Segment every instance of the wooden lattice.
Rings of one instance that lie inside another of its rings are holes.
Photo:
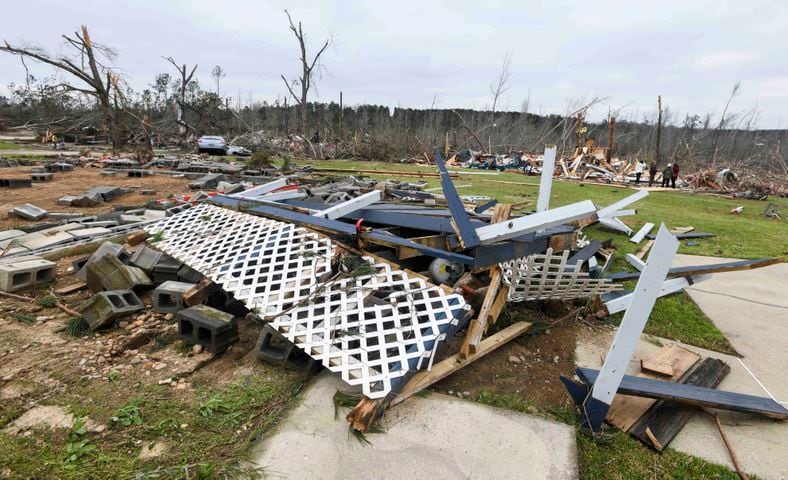
[[[200,205],[150,226],[148,231],[162,235],[156,247],[204,274],[259,314],[272,318],[271,325],[297,346],[352,385],[360,385],[369,398],[382,398],[392,391],[392,381],[431,363],[438,344],[469,315],[470,309],[460,294],[448,293],[420,276],[365,257],[368,267],[355,269],[353,273],[332,273],[331,266],[334,248],[330,239],[297,226],[209,205]]]
[[[553,255],[552,249],[548,249],[545,254],[536,254],[500,264],[503,274],[503,282],[509,286],[508,300],[515,302],[549,299],[564,299],[585,298],[621,289],[622,285],[613,283],[609,279],[593,278],[586,272],[581,271],[582,261],[578,261],[576,265],[567,265],[569,251],[564,251],[559,255]]]
[[[247,306],[251,310],[263,316],[276,315],[313,293],[318,283],[330,277],[334,247],[330,239],[294,225],[206,204],[202,204],[147,227],[148,232],[161,235],[161,239],[154,246],[205,275]]]

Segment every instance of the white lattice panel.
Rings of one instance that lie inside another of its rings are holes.
[[[461,295],[448,293],[415,274],[394,269],[387,263],[373,264],[373,259],[365,258],[375,273],[331,279],[331,262],[334,250],[330,239],[291,224],[203,204],[161,221],[147,228],[150,233],[162,232],[162,239],[153,245],[204,274],[260,315],[276,316],[270,323],[288,339],[333,372],[338,372],[347,383],[360,386],[369,398],[382,398],[392,390],[392,381],[429,363],[446,331],[470,312]]]
[[[394,270],[386,263],[372,265],[376,273],[328,282],[319,288],[306,305],[302,304],[271,322],[284,336],[330,370],[341,374],[344,381],[352,385],[361,385],[365,395],[371,398],[384,398],[391,390],[391,381],[406,374],[412,368],[421,368],[423,361],[430,362],[438,341],[443,340],[443,332],[467,314],[470,308],[459,294],[448,294],[441,288],[427,282],[418,276],[399,270]]]
[[[149,226],[147,230],[152,233],[162,232],[162,239],[153,245],[205,275],[246,305],[251,310],[263,316],[278,314],[311,294],[319,283],[331,275],[331,262],[334,250],[330,239],[294,225],[206,204],[202,204]]]
[[[591,278],[588,273],[581,271],[581,260],[575,265],[567,268],[567,262],[569,251],[565,251],[560,255],[553,255],[552,249],[548,249],[545,254],[536,254],[500,264],[502,270],[504,283],[509,286],[508,300],[515,302],[549,299],[563,299],[586,298],[616,290],[622,289],[622,285],[613,283],[608,279],[601,279]]]

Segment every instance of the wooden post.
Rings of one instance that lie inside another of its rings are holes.
[[[608,142],[608,146],[606,154],[606,160],[608,163],[611,161],[613,148],[614,148],[614,137],[616,118],[613,116],[609,116]]]
[[[661,132],[662,128],[662,103],[661,94],[658,97],[658,120],[657,124],[656,145],[655,154],[657,165],[660,165],[661,161],[660,154]]]

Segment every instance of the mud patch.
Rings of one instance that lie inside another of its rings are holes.
[[[58,406],[38,406],[27,411],[5,428],[3,432],[14,435],[35,427],[68,429],[74,424],[74,416],[63,408]],[[86,427],[88,431],[97,432],[103,432],[107,427],[89,419],[86,419]]]

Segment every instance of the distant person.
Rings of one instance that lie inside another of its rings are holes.
[[[641,178],[645,168],[645,163],[637,159],[634,172],[636,177],[635,184],[639,185]]]
[[[672,175],[671,180],[672,184],[672,188],[676,189],[676,181],[678,178],[680,169],[678,163],[674,163],[672,167]]]
[[[652,187],[657,173],[657,168],[656,163],[657,162],[653,161],[650,163],[649,170],[649,187]]]
[[[672,166],[669,162],[666,167],[662,172],[662,180],[661,185],[664,189],[665,188],[670,186],[670,182],[672,178],[673,172]]]

